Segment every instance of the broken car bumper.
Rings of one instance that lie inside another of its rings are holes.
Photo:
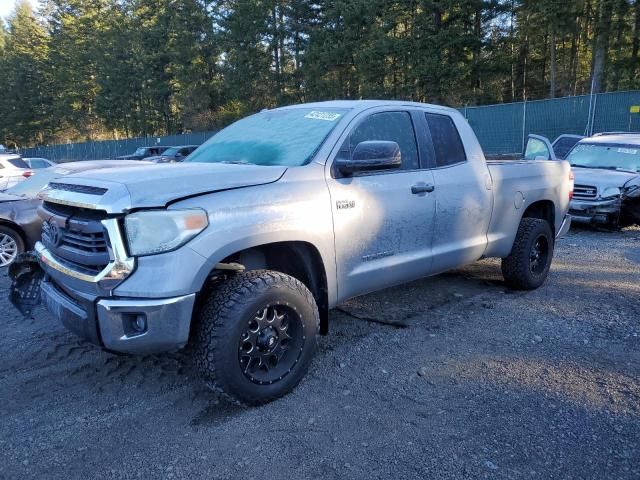
[[[588,201],[572,200],[570,204],[570,208],[569,212],[576,223],[594,223],[605,224],[610,223],[612,215],[616,217],[620,214],[621,204],[620,198],[615,198],[606,200]]]
[[[44,280],[41,285],[42,299],[48,311],[68,329],[83,339],[112,351],[133,354],[145,354],[176,350],[185,346],[188,340],[191,317],[195,300],[195,294],[165,299],[96,299],[88,298],[78,292],[63,289],[50,280]]]

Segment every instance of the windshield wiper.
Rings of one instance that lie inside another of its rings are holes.
[[[602,169],[618,171],[622,171],[632,173],[637,173],[639,172],[620,167],[612,166],[603,166],[587,165],[573,164],[569,164],[573,167],[585,168],[596,169]]]
[[[229,160],[227,161],[222,161],[218,163],[221,163],[226,164],[245,165],[255,165],[255,164],[250,162],[244,161],[233,161]]]

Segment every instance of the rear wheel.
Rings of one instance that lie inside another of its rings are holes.
[[[522,290],[530,290],[535,289],[542,285],[547,278],[553,256],[554,246],[554,240],[550,225],[546,220],[531,218],[523,218],[520,224],[512,250],[509,256],[502,260],[502,271],[506,284],[512,288]]]
[[[6,267],[15,261],[16,257],[25,250],[24,241],[18,232],[8,227],[0,226],[0,267]]]
[[[216,288],[205,300],[196,319],[194,359],[202,378],[209,387],[231,400],[250,405],[265,403],[284,395],[295,387],[307,371],[316,349],[316,338],[319,328],[319,316],[317,307],[310,291],[298,280],[282,273],[271,271],[252,271],[238,273]]]

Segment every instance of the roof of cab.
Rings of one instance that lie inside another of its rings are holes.
[[[439,105],[414,102],[409,101],[387,100],[332,100],[330,101],[316,102],[310,103],[296,104],[277,108],[276,110],[282,109],[299,108],[335,108],[357,110],[365,110],[371,108],[389,106],[393,106],[426,107],[435,108],[452,112],[458,112],[455,109]]]

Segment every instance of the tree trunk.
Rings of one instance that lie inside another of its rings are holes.
[[[556,36],[555,29],[552,25],[551,29],[550,44],[550,98],[555,98],[556,94],[556,78],[557,74],[556,53]]]
[[[480,71],[480,58],[482,46],[482,3],[476,8],[474,18],[474,39],[476,43],[473,50],[473,82],[474,94],[476,97],[476,104],[477,102],[477,97],[480,91],[481,86]]]
[[[639,56],[640,46],[640,0],[636,0],[634,8],[635,14],[635,23],[634,27],[632,45],[630,78],[632,81],[637,78],[640,74],[640,60]]]
[[[599,5],[599,11],[598,22],[596,28],[596,39],[593,54],[592,81],[592,93],[598,93],[602,91],[604,84],[604,77],[607,60],[607,56],[609,45],[610,26],[612,14],[612,0],[600,0]]]

